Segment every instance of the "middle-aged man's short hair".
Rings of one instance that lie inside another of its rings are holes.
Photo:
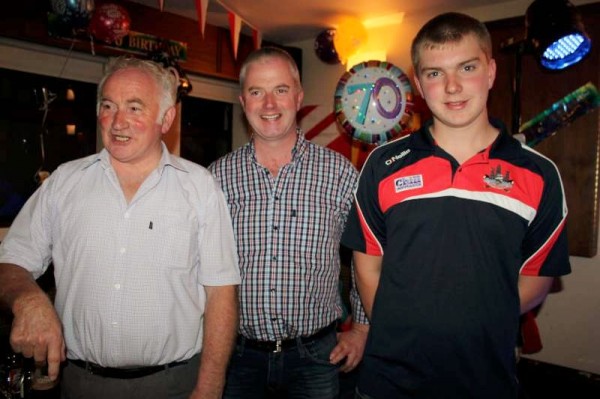
[[[243,92],[245,82],[248,68],[250,64],[269,58],[278,58],[287,62],[290,67],[290,71],[298,89],[301,89],[300,75],[299,72],[298,67],[295,61],[289,53],[283,49],[272,46],[265,46],[250,53],[241,66],[239,78],[240,90]]]
[[[177,96],[177,88],[179,83],[176,75],[169,69],[154,61],[123,56],[112,59],[106,66],[104,75],[98,84],[97,95],[97,112],[99,111],[99,107],[102,100],[102,94],[104,86],[108,78],[116,72],[120,70],[132,68],[144,71],[150,75],[156,82],[162,92],[159,104],[159,122],[168,108],[172,107],[176,104]]]
[[[490,34],[485,25],[480,21],[468,15],[454,12],[440,14],[429,21],[421,28],[412,42],[411,51],[411,55],[413,67],[417,76],[419,75],[420,61],[421,50],[438,48],[445,44],[458,42],[468,35],[474,35],[489,61],[492,57],[492,47]]]

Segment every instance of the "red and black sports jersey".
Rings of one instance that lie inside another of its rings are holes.
[[[516,397],[515,361],[514,356],[519,320],[518,275],[559,276],[570,272],[565,225],[567,211],[562,184],[556,166],[548,159],[509,136],[500,124],[494,122],[502,131],[492,145],[460,165],[447,153],[435,144],[429,132],[429,123],[417,132],[377,148],[370,155],[361,172],[356,198],[342,241],[349,248],[372,255],[383,256],[382,272],[372,312],[371,327],[359,382],[359,391],[374,398],[464,398],[468,397],[505,398]]]

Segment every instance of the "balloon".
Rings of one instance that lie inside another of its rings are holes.
[[[339,64],[340,60],[334,46],[334,37],[337,32],[333,29],[329,29],[321,32],[316,38],[314,44],[315,53],[320,60],[328,64]]]
[[[360,47],[367,41],[367,32],[361,21],[353,17],[346,17],[341,20],[336,29],[336,33],[334,36],[334,46],[339,58],[343,64],[346,64],[349,57],[355,54]]]
[[[104,3],[96,8],[91,19],[89,28],[91,34],[97,39],[109,43],[113,43],[125,37],[129,32],[131,20],[127,11],[125,8],[119,5],[111,3]]]
[[[367,144],[378,145],[408,132],[413,113],[414,101],[409,77],[399,68],[390,63],[375,60],[371,60],[355,65],[341,77],[336,88],[334,99],[334,108],[337,121],[344,131],[350,135],[353,139]]]
[[[51,0],[51,4],[53,12],[60,17],[61,21],[68,23],[71,28],[77,29],[86,28],[88,25],[95,7],[94,0]]]

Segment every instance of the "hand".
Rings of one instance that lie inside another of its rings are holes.
[[[344,363],[340,366],[340,371],[344,372],[348,372],[354,369],[359,364],[362,359],[368,333],[369,327],[370,326],[353,322],[352,327],[349,331],[338,333],[338,343],[332,351],[330,355],[330,363],[336,364],[345,359]]]
[[[14,317],[10,337],[10,343],[14,351],[21,354],[27,358],[33,357],[37,364],[48,363],[48,375],[53,382],[58,376],[61,362],[65,360],[65,345],[62,330],[62,326],[53,305],[45,294],[34,294],[22,297],[14,303],[13,310]]]

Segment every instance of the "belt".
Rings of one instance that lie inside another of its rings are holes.
[[[238,343],[248,348],[269,352],[279,353],[283,350],[295,347],[299,341],[304,344],[307,344],[319,339],[323,338],[336,330],[337,324],[338,323],[334,322],[313,334],[313,335],[274,341],[263,341],[246,338],[241,335],[238,336]]]
[[[91,374],[108,378],[125,379],[131,379],[144,377],[162,371],[188,363],[188,360],[184,361],[174,362],[168,364],[155,366],[132,368],[121,368],[103,367],[94,363],[76,359],[68,359],[68,362],[74,365],[84,369]]]

